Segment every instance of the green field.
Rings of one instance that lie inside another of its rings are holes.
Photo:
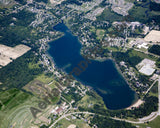
[[[102,40],[103,36],[104,38],[105,30],[101,29],[97,29],[96,33],[97,37],[97,39]]]
[[[154,96],[158,97],[158,80],[153,86],[149,92],[149,96]]]
[[[149,127],[154,128],[160,128],[160,116],[157,117],[157,118],[152,121],[148,123],[140,124],[135,125],[135,126],[139,126],[139,128],[145,128]]]
[[[97,20],[100,21],[110,21],[108,22],[120,21],[124,18],[123,17],[117,14],[112,11],[111,12],[111,8],[106,8],[102,13],[101,15],[97,17]]]
[[[54,88],[55,88],[55,82],[52,77],[46,76],[45,74],[41,74],[36,78],[25,86],[23,89],[33,94],[33,95],[30,94],[19,90],[14,88],[9,90],[0,92],[0,128],[6,128],[11,126],[14,128],[19,128],[22,126],[24,126],[24,128],[28,128],[34,125],[35,124],[35,120],[30,110],[30,107],[39,108],[38,105],[38,104],[40,101],[39,97],[40,98],[38,94],[42,94],[49,91],[46,90],[50,90]],[[58,96],[52,99],[48,98],[51,102],[51,104],[55,104],[59,101],[60,97]],[[41,115],[44,116],[48,117],[50,112],[47,112],[47,109],[44,110],[43,109]],[[48,109],[51,109],[51,108],[48,103]],[[44,121],[41,121],[41,119],[39,124]],[[52,83],[50,84],[48,86],[48,83]]]
[[[87,108],[86,107],[88,108],[89,104],[92,108],[94,103],[95,104],[97,102],[94,97],[92,97],[87,95],[85,96],[81,99],[82,100],[78,102],[79,106]]]
[[[5,92],[0,92],[0,100],[3,105],[2,106],[0,112],[0,128],[6,128],[11,126],[15,126],[13,127],[17,128],[21,126],[24,126],[24,128],[27,128],[31,126],[31,120],[33,120],[33,117],[30,111],[30,107],[37,107],[37,105],[38,99],[32,95],[29,94],[21,91],[17,89],[10,89],[12,90],[3,91]]]
[[[66,117],[71,120],[63,119],[56,124],[56,126],[59,126],[59,128],[66,128],[70,125],[73,124],[77,126],[77,128],[91,128],[87,123],[82,120],[78,119],[71,119],[71,116]]]
[[[130,49],[126,52],[113,52],[113,56],[115,57],[118,62],[123,61],[124,61],[130,64],[130,66],[135,67],[136,67],[136,65],[140,63],[142,60],[146,58],[151,60],[156,61],[157,59],[157,58],[151,55],[148,55],[142,52],[137,51],[133,49]]]

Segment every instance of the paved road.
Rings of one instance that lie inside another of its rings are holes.
[[[116,118],[111,118],[115,120],[123,121],[136,124],[141,124],[147,122],[149,122],[153,120],[158,116],[160,116],[160,77],[159,75],[158,84],[158,98],[159,102],[158,105],[158,111],[156,112],[152,112],[150,115],[139,119],[139,121],[132,121],[124,119]]]
[[[158,106],[158,111],[156,112],[152,112],[150,115],[139,119],[139,121],[134,121],[123,119],[111,117],[111,119],[122,121],[128,122],[129,123],[138,124],[142,124],[146,122],[149,122],[153,120],[158,116],[160,115],[160,75],[158,81],[159,82],[158,85],[158,97],[159,101]],[[49,128],[53,128],[54,125],[59,121],[64,118],[68,116],[71,116],[73,114],[90,114],[94,115],[94,113],[86,112],[75,112],[71,113],[62,115],[59,119],[54,122]]]
[[[157,78],[148,89],[145,93],[145,95],[148,93],[153,86],[157,81]]]
[[[149,122],[153,120],[158,116],[157,112],[152,112],[149,116],[145,117],[139,119],[139,121],[133,121],[124,119],[116,118],[111,118],[115,120],[124,121],[129,123],[138,124],[142,124],[146,122]]]
[[[71,116],[73,114],[85,114],[96,115],[94,113],[86,112],[74,112],[72,113],[71,113],[63,115],[50,126],[49,128],[53,128],[56,123],[62,119],[68,116]]]
[[[140,52],[141,52],[145,54],[151,55],[157,58],[159,58],[160,56],[158,55],[156,55],[147,51],[146,52],[136,48],[133,49]],[[125,46],[128,48],[132,48],[134,47]]]

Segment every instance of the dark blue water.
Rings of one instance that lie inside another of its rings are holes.
[[[130,106],[135,100],[135,96],[136,98],[135,92],[130,89],[128,85],[123,78],[119,73],[115,67],[115,63],[111,60],[107,60],[103,62],[96,61],[92,60],[89,61],[91,62],[87,64],[88,66],[86,69],[77,76],[75,76],[75,78],[83,83],[83,84],[88,85],[94,88],[100,96],[102,96],[107,108],[112,109],[121,109]],[[55,30],[60,31],[65,33],[65,35],[59,39],[50,43],[50,48],[47,52],[52,56],[57,67],[64,70],[65,72],[69,73],[76,67],[81,68],[77,65],[81,62],[85,60],[84,59],[80,54],[81,45],[77,38],[71,34],[68,28],[62,23],[61,23],[53,27]],[[82,64],[83,66],[84,68],[84,64]]]

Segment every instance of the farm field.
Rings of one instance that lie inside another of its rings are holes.
[[[14,47],[9,47],[5,45],[0,44],[0,54],[1,52],[0,57],[0,64],[1,66],[5,66],[11,62],[12,62],[13,59],[16,59],[24,54],[30,50],[31,48],[25,45],[18,45]]]
[[[27,127],[31,127],[31,122],[33,119],[33,117],[30,111],[30,107],[33,106],[37,106],[37,103],[38,99],[34,96],[27,93],[21,91],[17,89],[12,89],[2,92],[0,92],[0,99],[1,103],[0,112],[0,127],[3,128],[8,127],[12,127],[10,126],[17,128],[21,126]]]
[[[14,88],[12,89],[0,92],[0,128],[3,127],[1,128],[9,127],[18,128],[22,126],[25,128],[40,126],[42,123],[47,124],[49,124],[50,120],[48,118],[50,114],[50,113],[54,107],[54,103],[55,104],[59,101],[60,97],[61,96],[57,96],[52,99],[49,98],[48,100],[51,101],[52,106],[51,104],[50,106],[48,103],[47,108],[43,109],[43,110],[39,108],[38,104],[42,101],[45,95],[51,92],[51,89],[55,88],[55,82],[53,79],[53,78],[46,76],[43,74],[41,75],[40,75],[32,81],[25,86],[24,86],[23,90],[25,90],[26,91],[22,91]],[[37,114],[37,118],[34,118],[33,114],[30,108],[33,107],[39,109],[41,112]],[[49,83],[49,87],[48,85]]]
[[[63,119],[57,123],[57,126],[59,126],[59,128],[71,128],[68,126],[70,126],[73,125],[71,126],[75,125],[80,128],[90,128],[90,126],[86,123],[83,121],[79,119],[76,119],[72,120],[71,117],[72,116],[68,117],[66,118],[68,119]],[[74,127],[73,126],[73,128],[74,128]]]

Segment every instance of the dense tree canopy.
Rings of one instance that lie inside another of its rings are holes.
[[[154,46],[150,47],[148,51],[154,54],[159,55],[160,55],[160,45],[152,45]]]
[[[3,84],[1,85],[1,89],[2,87],[15,88],[21,88],[27,84],[29,82],[34,79],[35,76],[41,73],[42,73],[43,69],[42,71],[41,65],[40,65],[36,63],[40,60],[39,59],[37,55],[36,57],[32,51],[29,51],[29,52],[15,60],[14,61],[3,68],[0,69],[0,80]]]

